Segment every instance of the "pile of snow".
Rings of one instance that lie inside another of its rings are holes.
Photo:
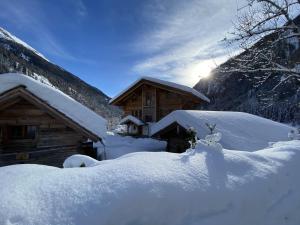
[[[183,85],[172,82],[167,81],[151,77],[145,76],[144,76],[137,80],[121,92],[113,98],[110,101],[110,103],[114,102],[114,101],[125,93],[136,85],[140,82],[144,80],[159,84],[165,86],[177,89],[188,93],[194,95],[194,96],[203,100],[207,102],[210,102],[209,98],[205,96],[205,95],[193,88]]]
[[[291,225],[300,224],[300,182],[299,178],[300,162],[300,141],[279,142],[268,148],[254,152],[224,150],[220,151],[208,146],[198,145],[196,149],[182,154],[174,154],[165,152],[157,153],[133,153],[117,159],[100,162],[94,167],[61,169],[47,166],[27,165],[10,166],[0,168],[1,187],[0,192],[0,224],[7,225],[15,224],[22,225],[60,225],[64,224],[73,225],[139,224],[174,225],[206,225],[219,224],[230,225],[234,224],[253,225]]]
[[[177,110],[168,115],[155,124],[151,125],[151,135],[154,135],[161,130],[176,122],[186,129],[192,127],[196,130],[198,139],[204,139],[209,132],[210,132],[206,124],[216,124],[215,132],[220,132],[222,135],[222,139],[220,142],[224,148],[242,150],[252,151],[267,147],[270,142],[285,141],[289,140],[288,134],[293,128],[287,125],[247,113],[237,112],[215,111],[182,110]]]
[[[98,155],[101,155],[105,150],[106,158],[107,159],[114,159],[129,153],[138,152],[154,152],[165,151],[167,143],[165,141],[161,141],[150,138],[136,138],[129,136],[121,136],[117,134],[115,134],[111,132],[107,132],[107,134],[104,142],[105,146],[105,147],[100,143],[99,143],[93,145],[98,149]]]
[[[19,86],[22,85],[26,86],[26,89],[30,92],[46,102],[51,106],[67,116],[94,134],[101,138],[105,137],[106,133],[106,120],[99,115],[94,112],[81,104],[75,100],[54,87],[49,85],[45,82],[43,83],[28,76],[20,74],[12,73],[5,74],[0,74],[0,94],[4,92]]]
[[[85,167],[91,167],[96,165],[100,162],[90,157],[85,155],[76,154],[69,157],[64,161],[63,166],[65,168]]]
[[[117,124],[119,125],[115,125],[117,126],[113,129],[112,130],[113,133],[122,134],[128,133],[127,132],[127,125],[123,125]]]
[[[145,124],[139,119],[131,115],[128,115],[122,119],[119,124],[121,125],[125,124],[129,122],[131,122],[138,126],[141,126]]]
[[[45,56],[40,53],[32,47],[20,39],[13,35],[11,33],[0,27],[0,39],[3,39],[15,42],[21,45],[31,51],[37,55],[41,57],[47,61],[49,61]]]

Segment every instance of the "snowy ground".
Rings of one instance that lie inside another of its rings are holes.
[[[152,152],[156,152],[165,151],[167,143],[164,141],[159,141],[154,139],[148,138],[136,138],[128,136],[121,136],[117,134],[115,134],[111,132],[107,132],[107,134],[105,140],[105,150],[107,159],[114,159],[129,153],[138,152],[143,152],[147,151]],[[103,150],[102,145],[97,145],[100,147],[100,151],[102,151]]]
[[[300,181],[299,177],[300,161],[300,141],[279,142],[268,148],[254,152],[220,150],[199,144],[196,150],[181,154],[175,154],[164,152],[153,153],[149,152],[132,153],[114,160],[109,160],[95,163],[92,167],[61,169],[52,167],[33,165],[24,165],[4,167],[0,169],[1,186],[0,191],[0,224],[7,225],[15,224],[22,225],[92,225],[131,224],[210,225],[220,224],[265,225],[293,225],[300,224]]]

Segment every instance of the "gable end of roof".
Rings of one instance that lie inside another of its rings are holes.
[[[177,90],[183,93],[185,93],[207,102],[210,102],[210,99],[208,98],[203,94],[193,88],[183,85],[172,82],[161,80],[156,78],[148,77],[144,76],[134,82],[129,86],[109,101],[109,104],[114,104],[124,97],[124,98],[128,95],[143,83],[145,82],[149,82],[158,85],[163,86],[167,88]]]

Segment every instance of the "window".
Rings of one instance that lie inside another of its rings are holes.
[[[152,104],[152,97],[150,93],[146,93],[145,102],[145,106],[151,106]]]
[[[35,126],[27,126],[27,131],[26,135],[28,139],[35,139],[37,131],[37,127]]]
[[[35,139],[37,131],[37,127],[35,126],[28,126],[20,125],[18,126],[8,126],[7,129],[8,139],[14,140],[23,139]]]
[[[9,126],[8,129],[8,135],[10,139],[24,139],[22,138],[24,135],[24,126]]]
[[[152,116],[150,115],[146,115],[145,118],[145,122],[152,122]]]

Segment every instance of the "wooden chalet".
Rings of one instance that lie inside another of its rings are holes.
[[[122,108],[126,118],[129,114],[143,123],[142,128],[132,120],[128,120],[127,125],[134,127],[128,129],[129,133],[133,134],[132,131],[141,135],[149,135],[149,128],[147,124],[156,122],[175,110],[184,109],[195,109],[200,106],[204,102],[209,102],[209,100],[206,96],[194,89],[186,86],[149,77],[142,77],[110,101],[110,104],[118,106]]]
[[[87,152],[92,152],[92,142],[96,142],[101,141],[102,137],[105,133],[105,120],[95,113],[58,90],[24,75],[16,74],[4,74],[0,76],[0,166],[23,163],[27,163],[42,164],[61,167],[63,162],[68,156],[79,153],[83,154]]]

